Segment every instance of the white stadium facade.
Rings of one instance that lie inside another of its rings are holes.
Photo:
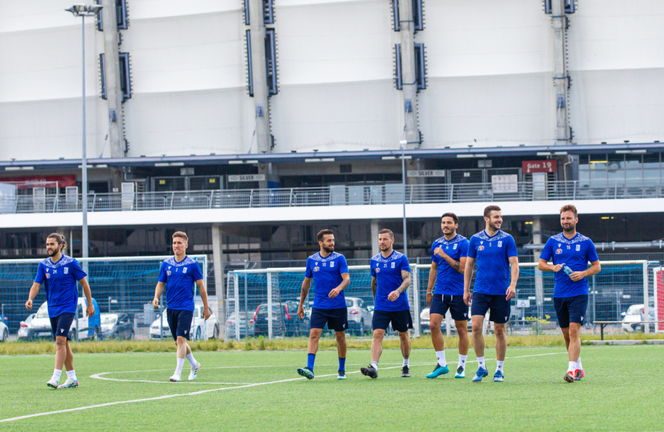
[[[81,254],[82,129],[82,66],[84,70],[90,256],[156,255],[170,252],[170,234],[176,230],[188,231],[194,253],[209,254],[215,266],[233,267],[247,261],[299,261],[316,250],[315,232],[331,226],[337,233],[337,249],[356,263],[365,263],[375,250],[377,229],[389,226],[397,235],[397,247],[403,247],[403,215],[407,217],[408,256],[426,261],[432,241],[440,236],[439,215],[450,210],[462,218],[460,232],[468,237],[483,227],[482,209],[491,202],[501,206],[506,219],[504,229],[514,235],[522,255],[528,255],[559,229],[558,208],[574,202],[582,215],[579,230],[593,239],[601,252],[662,254],[664,231],[664,2],[604,0],[205,0],[96,0],[103,8],[98,17],[73,18],[70,0],[36,0],[29,3],[0,0],[0,258],[42,257],[45,234],[57,230],[72,239],[73,255]],[[84,24],[85,61],[82,65],[82,20]]]

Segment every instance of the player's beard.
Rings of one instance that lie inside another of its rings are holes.
[[[383,251],[389,250],[391,247],[391,245],[379,245],[380,250]]]
[[[53,257],[57,255],[60,251],[61,249],[58,247],[56,247],[50,252],[47,251],[49,257]]]
[[[327,253],[329,254],[333,252],[334,252],[334,246],[330,247],[332,248],[325,247],[327,246],[322,246],[323,250]]]
[[[500,226],[503,224],[498,225],[494,223],[491,221],[489,221],[489,227],[493,230],[497,231],[500,230]]]
[[[563,231],[566,233],[570,233],[575,231],[575,224],[569,224],[569,226],[563,226]]]

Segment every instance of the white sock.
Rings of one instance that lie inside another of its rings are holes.
[[[193,356],[193,353],[191,353],[186,356],[187,361],[189,362],[192,367],[196,367],[197,366],[197,362]]]
[[[576,368],[577,364],[577,362],[573,361],[569,361],[568,370],[568,372],[574,372]]]
[[[581,359],[580,355],[576,363],[576,369],[583,370]]]
[[[73,380],[71,381],[76,381],[77,379],[76,375],[75,370],[72,369],[71,371],[66,371],[66,372],[68,379]]]
[[[504,361],[497,361],[497,364],[496,371],[501,371],[502,373],[504,365]]]
[[[438,364],[443,367],[447,366],[446,358],[444,349],[440,351],[435,351],[436,355]]]
[[[463,367],[461,368],[465,369],[466,359],[467,359],[467,355],[459,355],[459,361],[458,366]]]
[[[62,370],[54,369],[54,374],[53,372],[52,379],[53,379],[57,382],[58,382],[62,373]]]
[[[376,370],[378,370],[378,362],[373,361],[370,363],[372,367]]]
[[[409,359],[404,358],[403,361],[403,366],[409,366]]]
[[[486,369],[485,358],[484,356],[480,357],[477,357],[478,365],[480,367]]]
[[[181,374],[185,359],[179,358],[177,358],[177,366],[175,372],[175,374],[179,376]]]

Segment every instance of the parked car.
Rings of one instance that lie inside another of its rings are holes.
[[[239,334],[240,338],[244,338],[252,336],[251,329],[254,321],[247,321],[247,313],[243,311],[239,311]],[[236,325],[238,325],[238,321],[236,313],[232,312],[229,316],[226,322],[225,329],[225,339],[231,339],[236,338]]]
[[[305,320],[301,319],[297,316],[298,302],[292,301],[272,304],[272,336],[301,336],[309,334],[309,318],[305,315]],[[262,303],[257,308],[253,318],[253,336],[268,336],[268,303]]]
[[[216,315],[212,313],[208,320],[204,320],[202,312],[203,310],[203,305],[196,305],[193,313],[193,317],[190,332],[191,340],[206,340],[212,338],[218,338],[220,333],[220,327]],[[167,318],[167,308],[153,322],[150,326],[149,334],[151,339],[172,338]]]
[[[345,298],[348,311],[348,331],[357,335],[362,335],[371,330],[372,322],[372,313],[367,308],[364,303],[364,300],[358,297],[347,297]]]
[[[100,317],[101,321],[101,331],[102,329],[101,337],[104,339],[133,339],[135,335],[131,317],[125,313],[102,313]]]
[[[28,338],[28,328],[34,317],[35,317],[36,313],[32,313],[23,321],[20,322],[19,326],[18,335],[18,339],[20,340],[24,340]]]
[[[420,314],[420,324],[422,333],[431,333],[430,322],[430,308],[423,308]],[[450,331],[454,333],[457,332],[455,320],[450,319]],[[441,331],[446,332],[447,330],[447,325],[446,320],[444,317],[441,322]],[[472,322],[468,319],[468,332],[471,332],[472,326]]]
[[[4,342],[8,340],[9,336],[9,331],[7,325],[2,321],[0,321],[0,342]]]
[[[655,316],[654,303],[649,308],[649,318],[645,319],[645,311],[644,304],[636,304],[630,306],[627,311],[620,314],[623,316],[622,327],[625,332],[641,332],[645,331],[645,325],[642,321],[655,321]],[[655,331],[655,324],[650,322],[649,326],[651,331]]]
[[[94,298],[92,299],[95,310],[95,314],[91,317],[87,317],[85,311],[87,308],[87,300],[83,297],[78,297],[77,315],[78,319],[74,319],[70,328],[69,337],[72,340],[79,340],[91,339],[98,340],[101,335],[101,322],[98,303]],[[50,316],[49,318],[47,302],[43,302],[35,315],[27,327],[27,334],[26,339],[30,340],[44,338],[48,339],[52,338]]]

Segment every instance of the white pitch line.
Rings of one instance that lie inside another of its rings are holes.
[[[0,419],[0,423],[16,421],[26,419],[71,412],[82,411],[97,408],[119,405],[153,401],[186,396],[192,396],[215,392],[262,386],[287,382],[297,381],[306,379],[302,377],[293,378],[267,382],[248,384],[239,386],[202,390],[194,392],[159,396],[150,398],[128,400],[124,401],[118,401],[100,404],[48,412],[38,413],[4,419]],[[553,353],[549,353],[519,356],[513,357],[506,357],[506,359],[517,359],[543,356],[564,354],[566,352],[557,352]],[[337,376],[336,372],[335,374],[319,375],[318,378]],[[397,369],[402,366],[394,366],[390,367],[381,368],[382,370],[389,369]],[[347,372],[347,374],[359,373],[359,371]],[[427,364],[418,364],[412,366],[423,366]]]

